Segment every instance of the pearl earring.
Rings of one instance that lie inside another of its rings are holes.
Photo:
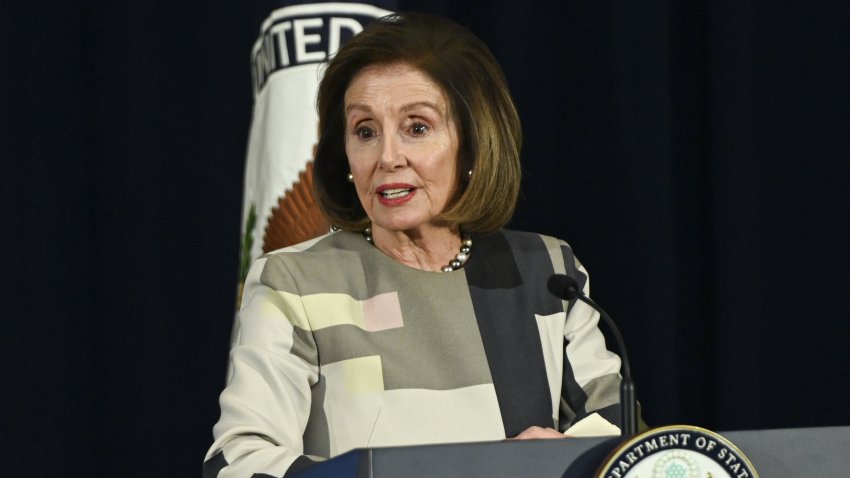
[[[347,176],[347,180],[349,183],[353,183],[354,181],[354,177],[352,173],[348,173]]]

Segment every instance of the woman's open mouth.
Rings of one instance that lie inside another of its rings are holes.
[[[379,202],[384,205],[391,206],[398,205],[408,201],[416,194],[416,188],[408,184],[388,184],[377,187],[376,192],[378,195]]]

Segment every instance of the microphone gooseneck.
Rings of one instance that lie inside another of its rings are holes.
[[[613,333],[621,355],[621,372],[622,378],[620,386],[621,421],[621,436],[628,437],[637,434],[637,404],[635,394],[635,387],[632,379],[627,351],[622,335],[611,317],[597,304],[583,293],[574,278],[563,274],[553,274],[547,282],[548,290],[555,296],[563,300],[571,301],[580,300],[587,304],[598,312]]]

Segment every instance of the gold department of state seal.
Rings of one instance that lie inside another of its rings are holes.
[[[686,425],[675,425],[652,429],[631,438],[616,448],[605,461],[597,473],[597,478],[758,478],[758,474],[746,456],[732,443],[717,433],[698,427]]]

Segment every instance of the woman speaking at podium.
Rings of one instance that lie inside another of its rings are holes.
[[[554,273],[569,274],[588,292],[587,273],[564,241],[542,235],[503,229],[513,212],[520,185],[521,126],[503,74],[489,49],[473,33],[453,22],[424,14],[397,14],[375,21],[339,51],[326,68],[318,93],[320,136],[315,159],[315,197],[336,232],[260,257],[246,279],[239,319],[242,332],[231,352],[233,376],[220,398],[221,414],[204,466],[205,477],[283,476],[352,448],[561,436],[571,424],[595,412],[612,423],[619,424],[619,357],[608,351],[597,325],[598,315],[582,302],[565,302],[549,294],[545,282]]]

